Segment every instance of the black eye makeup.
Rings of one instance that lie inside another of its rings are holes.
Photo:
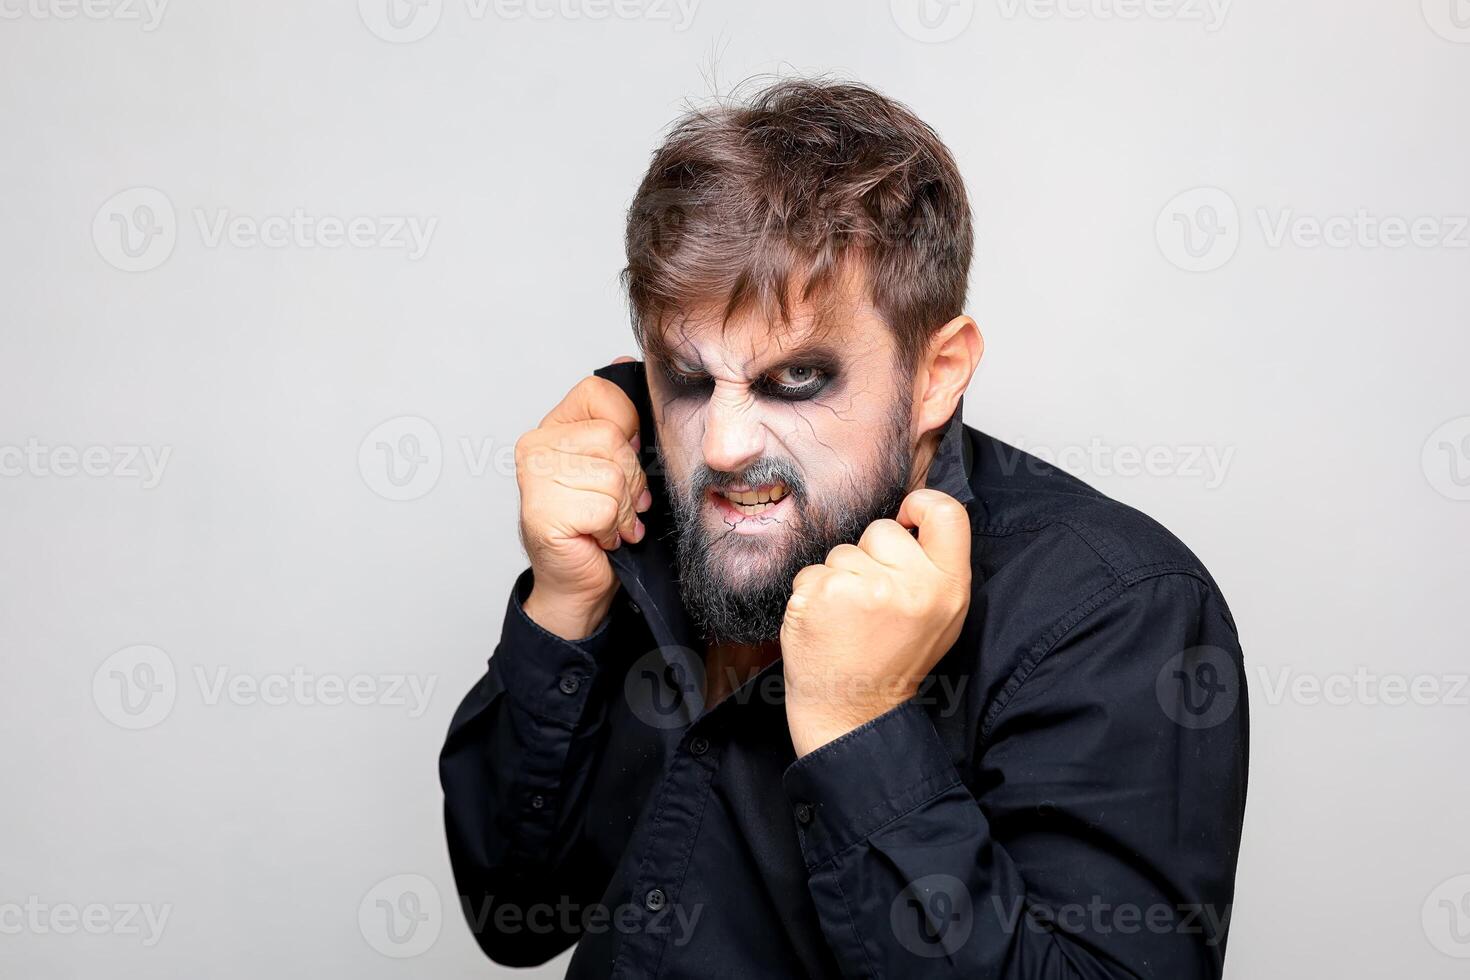
[[[660,362],[661,372],[674,395],[696,394],[702,391],[710,391],[714,388],[712,378],[704,372],[682,370],[667,362]]]
[[[832,371],[812,364],[791,364],[768,372],[755,382],[753,389],[763,395],[789,401],[799,401],[809,399],[825,388],[832,377]]]
[[[794,362],[767,371],[751,383],[751,390],[762,397],[785,401],[802,401],[813,397],[822,391],[836,376],[836,369],[819,363]],[[686,369],[665,361],[659,361],[660,373],[674,398],[712,392],[714,384],[710,375],[697,369]]]

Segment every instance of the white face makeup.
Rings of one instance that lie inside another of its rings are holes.
[[[867,523],[900,500],[913,458],[908,381],[899,377],[895,344],[888,326],[870,308],[857,308],[838,328],[814,333],[811,314],[793,316],[791,327],[774,329],[759,315],[739,315],[722,325],[717,312],[670,329],[668,356],[649,359],[648,374],[661,454],[680,523],[681,574],[692,606],[749,600],[768,607],[789,594],[790,578],[805,564],[821,561],[834,544],[857,538]],[[689,595],[701,588],[721,595]],[[746,609],[742,615],[760,618],[758,610]],[[725,622],[727,634],[739,624]]]

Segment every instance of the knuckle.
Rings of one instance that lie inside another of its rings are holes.
[[[601,447],[614,452],[627,441],[617,423],[605,418],[598,418],[590,421],[589,428],[596,443]]]

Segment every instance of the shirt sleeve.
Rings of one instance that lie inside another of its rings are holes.
[[[491,959],[509,966],[538,965],[577,940],[560,916],[549,918],[545,928],[496,930],[497,908],[557,907],[560,901],[582,906],[597,900],[612,873],[582,849],[581,804],[603,740],[598,736],[605,721],[602,692],[606,680],[599,668],[609,647],[609,619],[589,638],[572,643],[545,630],[528,617],[521,606],[533,583],[529,569],[520,576],[510,598],[499,643],[481,680],[472,688],[455,713],[440,759],[448,847],[462,906],[480,946]]]
[[[1221,976],[1244,807],[1248,745],[1247,708],[1240,648],[1228,612],[1209,584],[1179,573],[1127,585],[1017,671],[981,729],[980,744],[950,751],[928,711],[912,700],[797,761],[784,775],[823,931],[846,977],[950,976],[1010,978],[1205,978]]]

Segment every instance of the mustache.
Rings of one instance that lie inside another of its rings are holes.
[[[808,497],[808,486],[792,461],[776,457],[764,457],[737,471],[721,471],[702,464],[695,469],[689,480],[688,493],[692,499],[699,499],[709,490],[722,491],[738,485],[753,487],[776,483],[783,483],[798,502],[804,502]]]

